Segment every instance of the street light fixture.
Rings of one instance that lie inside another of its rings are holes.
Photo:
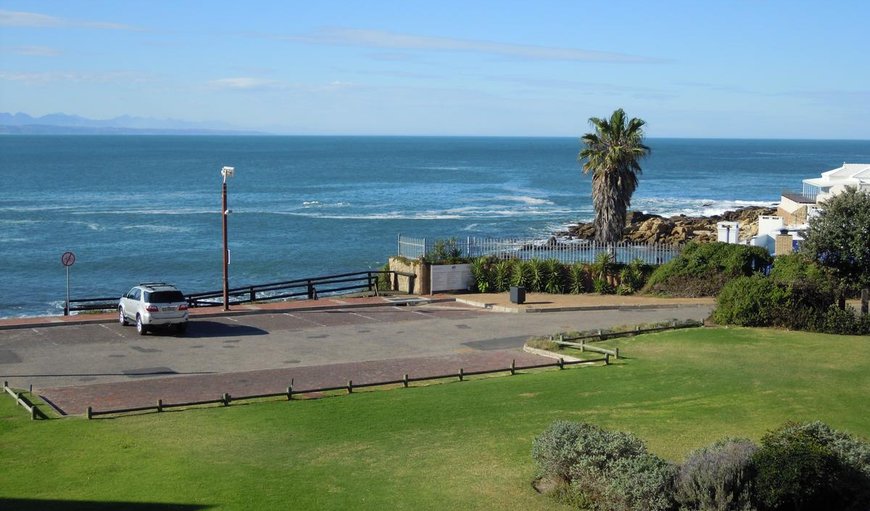
[[[224,166],[220,172],[223,178],[222,189],[222,207],[221,212],[222,220],[223,242],[223,311],[229,311],[229,296],[228,275],[229,255],[227,229],[227,217],[230,212],[227,205],[227,178],[233,177],[235,171],[234,167]]]

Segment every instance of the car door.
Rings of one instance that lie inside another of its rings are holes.
[[[135,318],[138,302],[138,294],[139,288],[134,287],[123,297],[121,301],[125,316],[132,319]]]

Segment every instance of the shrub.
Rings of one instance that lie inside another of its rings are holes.
[[[587,292],[586,286],[587,276],[588,274],[584,265],[580,263],[576,263],[568,266],[568,291],[572,294],[579,294]]]
[[[576,447],[578,440],[596,427],[590,424],[559,420],[555,422],[533,441],[532,456],[538,468],[540,476],[556,478],[566,481],[570,480],[570,470],[577,462],[579,455]]]
[[[676,499],[685,510],[722,511],[742,511],[751,509],[751,484],[754,473],[751,462],[752,456],[758,448],[748,439],[724,439],[690,453],[680,470],[676,482]]]
[[[496,263],[494,267],[493,286],[493,291],[498,292],[503,292],[508,290],[510,286],[510,279],[512,271],[512,261],[508,260],[501,260]]]
[[[569,475],[572,487],[588,504],[589,509],[604,511],[613,509],[628,510],[668,509],[672,507],[672,491],[675,469],[663,460],[647,452],[643,442],[630,433],[608,431],[591,425],[576,439],[575,448],[579,453]]]
[[[720,324],[732,324],[742,326],[770,326],[774,308],[784,301],[786,293],[772,280],[759,275],[748,277],[740,277],[732,280],[724,286],[717,299],[717,304],[713,314],[713,320]]]
[[[808,435],[817,441],[831,449],[843,463],[864,474],[870,479],[870,444],[857,439],[848,433],[836,430],[821,421],[807,423],[787,423],[782,430],[787,432],[792,431],[800,432]]]
[[[436,240],[432,248],[424,257],[426,261],[432,264],[454,264],[467,262],[462,258],[461,249],[455,237],[449,239],[440,239]]]
[[[791,509],[817,509],[862,510],[870,507],[870,446],[844,433],[839,432],[820,422],[805,424],[790,423],[764,436],[760,449],[752,457],[757,471],[756,486],[756,504],[762,509],[768,510]]]
[[[801,509],[807,506],[811,509],[821,509],[835,497],[834,488],[834,474],[838,469],[835,457],[832,452],[806,434],[795,432],[785,432],[781,430],[768,434],[762,441],[762,445],[753,456],[753,462],[757,471],[755,496],[757,506],[765,510]]]
[[[544,282],[543,287],[543,291],[547,293],[556,294],[562,293],[564,289],[564,266],[558,260],[552,259],[548,259],[543,264]]]
[[[380,273],[377,277],[377,289],[380,291],[388,291],[392,290],[392,275],[388,273]],[[386,272],[390,272],[390,263],[388,262],[381,267],[381,271]]]
[[[595,508],[601,510],[619,509],[629,511],[666,511],[674,508],[674,483],[678,468],[649,452],[636,456],[617,459],[607,470],[607,485],[604,493],[606,497],[603,502],[596,502]]]
[[[531,266],[529,261],[518,261],[513,266],[511,278],[511,285],[524,287],[528,289],[530,288],[531,278]]]
[[[487,257],[481,257],[472,261],[470,270],[474,279],[477,291],[481,293],[488,293],[495,289],[493,278],[492,266],[494,263],[492,259]]]
[[[596,278],[593,282],[593,288],[594,292],[604,295],[605,294],[615,294],[615,289],[611,283],[605,278]]]
[[[647,293],[689,297],[716,296],[724,284],[730,279],[741,276],[748,276],[765,268],[772,263],[772,258],[764,248],[722,243],[702,243],[689,242],[678,257],[658,267],[649,278],[643,290]]]
[[[543,262],[537,259],[532,259],[527,261],[529,268],[529,280],[527,290],[534,292],[541,292],[544,290],[545,270]]]
[[[860,318],[853,307],[848,306],[844,309],[840,309],[837,305],[831,304],[825,312],[821,330],[827,333],[850,335],[860,335],[870,333],[870,329],[868,329],[866,318]]]
[[[615,257],[609,252],[604,251],[596,253],[595,261],[590,268],[590,272],[595,279],[607,280],[613,273],[615,268]]]

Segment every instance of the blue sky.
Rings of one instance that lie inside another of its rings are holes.
[[[98,119],[127,115],[204,122],[219,128],[232,127],[301,134],[576,136],[589,130],[588,117],[609,115],[618,106],[647,121],[649,137],[809,138],[870,139],[870,2],[726,1],[440,1],[162,1],[0,0],[0,111],[42,115],[60,112]]]

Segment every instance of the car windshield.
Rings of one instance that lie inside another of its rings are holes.
[[[164,303],[185,302],[184,294],[179,291],[175,290],[173,291],[159,291],[148,293],[146,293],[145,302],[150,303]]]

